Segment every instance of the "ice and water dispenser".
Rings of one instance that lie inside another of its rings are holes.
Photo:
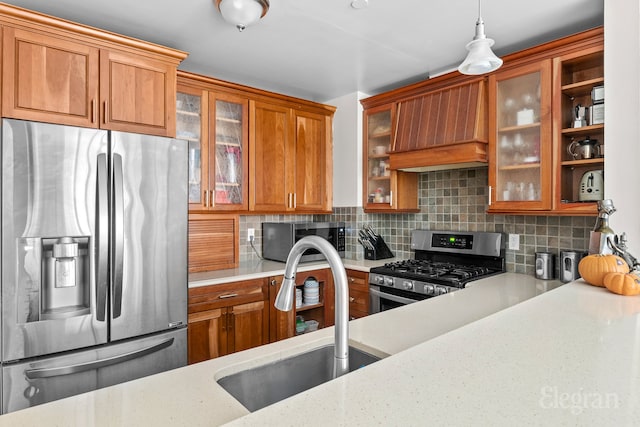
[[[78,237],[64,236],[49,238],[21,238],[24,252],[20,259],[24,264],[19,271],[29,277],[19,281],[28,283],[29,291],[27,296],[29,308],[24,321],[30,322],[71,317],[90,313],[90,284],[89,237]]]

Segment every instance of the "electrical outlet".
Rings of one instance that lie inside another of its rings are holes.
[[[247,231],[247,240],[248,242],[252,242],[254,240],[255,236],[255,229],[253,228],[248,228]]]
[[[519,250],[520,242],[520,235],[518,234],[509,234],[509,238],[508,249],[513,250]]]

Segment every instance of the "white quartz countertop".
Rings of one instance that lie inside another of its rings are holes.
[[[247,261],[240,263],[239,267],[231,269],[194,273],[189,274],[188,280],[190,288],[245,280],[256,279],[269,276],[276,276],[284,274],[285,268],[285,263],[266,260],[258,260],[256,261]],[[344,266],[348,269],[367,272],[373,267],[380,266],[388,262],[400,260],[400,258],[387,259],[374,261],[370,260],[363,260],[343,259]],[[323,260],[316,262],[307,262],[298,264],[297,272],[309,271],[318,269],[329,268],[329,264]]]
[[[333,330],[329,328],[179,369],[9,414],[0,417],[0,426],[47,425],[117,426],[124,425],[175,425],[210,426],[223,424],[252,426],[259,425],[502,425],[640,425],[640,297],[624,297],[588,285],[580,280],[543,293],[559,283],[539,281],[529,276],[507,273],[477,281],[469,288],[350,322],[351,344],[381,355],[388,354],[383,360],[253,413],[249,413],[214,382],[216,378],[325,344],[332,340]]]

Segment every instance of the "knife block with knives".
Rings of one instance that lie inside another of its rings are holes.
[[[362,228],[359,232],[358,242],[364,247],[364,257],[368,260],[378,260],[382,259],[393,258],[394,256],[382,237],[379,234],[375,233],[371,226],[367,225]]]

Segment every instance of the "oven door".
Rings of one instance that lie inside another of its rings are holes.
[[[374,285],[370,285],[369,291],[370,297],[370,314],[372,314],[409,304],[426,299],[430,297],[426,295],[402,290]]]

